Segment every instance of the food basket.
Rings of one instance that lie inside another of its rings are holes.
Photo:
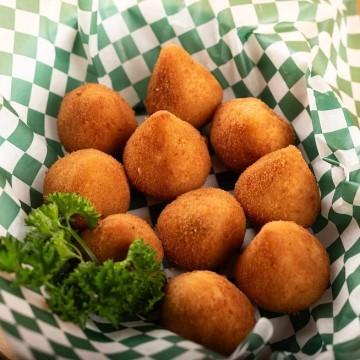
[[[291,123],[296,133],[299,147],[314,173],[321,191],[322,206],[321,213],[312,230],[327,249],[331,262],[331,284],[319,301],[307,310],[290,316],[257,310],[258,320],[252,332],[230,357],[242,359],[266,358],[279,359],[360,359],[360,134],[357,124],[360,114],[360,20],[355,14],[356,1],[191,0],[82,0],[76,1],[0,0],[0,234],[8,233],[21,238],[24,232],[23,218],[30,208],[41,204],[44,175],[48,168],[64,152],[57,138],[56,118],[61,100],[65,93],[85,82],[99,82],[119,91],[135,109],[140,121],[145,115],[143,103],[150,75],[162,45],[169,43],[180,44],[198,61],[212,71],[224,89],[224,99],[252,96],[260,98]],[[13,288],[5,277],[0,277],[0,325],[20,358],[39,359],[201,359],[222,357],[155,324],[139,320],[122,324],[121,328],[115,328],[100,318],[92,318],[84,330],[70,323],[66,323],[47,310],[42,293],[23,288]],[[130,211],[154,223],[164,205],[133,191]],[[213,166],[205,186],[217,186],[230,191],[238,177],[221,165],[214,157]],[[248,242],[255,234],[250,227],[245,235]]]

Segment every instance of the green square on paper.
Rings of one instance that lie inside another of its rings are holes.
[[[36,132],[37,134],[44,135],[45,124],[44,119],[45,119],[45,115],[44,114],[30,108],[28,111],[27,122],[28,126],[30,127],[32,131]]]
[[[151,24],[151,27],[158,40],[162,43],[176,36],[175,32],[174,31],[167,18],[163,18],[163,19],[157,21]]]
[[[8,137],[8,141],[10,142],[17,147],[24,151],[28,149],[32,142],[34,136],[33,134],[25,124],[21,121],[20,122],[19,120],[18,125],[13,133]]]
[[[6,28],[12,30],[15,28],[15,10],[12,8],[6,6],[0,5],[0,21],[1,27]]]
[[[16,3],[16,8],[19,9],[36,13],[40,12],[39,11],[39,0],[17,0]]]
[[[14,52],[17,54],[35,58],[37,53],[37,38],[34,36],[22,33],[15,32]]]
[[[123,63],[131,59],[140,54],[140,53],[134,41],[130,35],[129,35],[125,37],[121,39],[120,39],[113,44],[116,52]]]
[[[315,58],[312,65],[312,75],[318,75],[322,76],[325,74],[328,62],[328,60],[326,56],[322,51],[323,50],[319,49],[318,53]]]
[[[321,93],[321,92],[314,91],[314,94],[318,111],[323,111],[337,109],[341,107],[341,105],[337,99],[332,92]]]
[[[101,3],[102,6],[99,7],[99,11],[101,19],[104,20],[118,13],[118,10],[116,6],[113,1],[114,0],[102,0]]]
[[[213,12],[212,8],[209,2],[209,0],[199,0],[188,7],[188,9],[194,22],[196,26],[199,26],[213,19],[215,16]]]
[[[242,52],[234,57],[234,60],[238,71],[241,77],[244,78],[248,75],[255,65],[253,62],[246,53],[244,50],[243,52]]]
[[[150,50],[143,54],[144,61],[145,61],[150,71],[152,71],[153,68],[159,56],[161,49],[161,47],[159,46]]]
[[[351,97],[353,97],[352,84],[351,82],[344,79],[338,76],[337,77],[337,84],[339,89],[344,92]]]
[[[129,8],[121,13],[123,18],[126,23],[128,28],[129,28],[130,32],[132,32],[146,25],[146,22],[142,14],[137,6],[134,6]]]
[[[169,344],[169,347],[166,349],[158,353],[152,354],[152,358],[158,360],[166,360],[175,358],[186,351],[187,350],[178,346]]]
[[[282,111],[288,120],[291,121],[295,119],[303,110],[304,108],[303,106],[295,96],[290,92],[289,92],[280,100],[279,105]]]
[[[67,79],[65,92],[67,93],[80,86],[83,82],[79,80],[75,79],[71,77],[68,77]]]
[[[149,82],[150,78],[148,77],[138,82],[133,85],[140,99],[143,100],[145,99]]]
[[[307,138],[302,141],[302,144],[306,151],[308,157],[310,161],[312,161],[317,157],[318,153],[318,152],[315,140],[314,134],[310,134]]]
[[[179,36],[179,39],[183,47],[191,54],[195,53],[204,49],[205,47],[199,35],[196,30],[197,29],[193,29]]]
[[[35,75],[34,79],[34,83],[46,89],[48,89],[50,85],[52,70],[53,69],[49,66],[40,62],[37,62],[36,65]]]
[[[29,185],[31,185],[38,173],[42,165],[39,161],[33,158],[27,154],[25,153],[18,162],[15,167],[14,172],[13,174],[18,178],[24,182]]]
[[[63,2],[61,3],[60,18],[60,22],[74,28],[76,27],[77,19],[77,10],[76,6]]]
[[[163,0],[163,4],[165,11],[168,16],[178,13],[182,9],[185,7],[185,3],[184,0]]]
[[[260,71],[264,78],[267,82],[274,76],[277,71],[277,70],[273,63],[266,54],[265,52],[264,54],[260,59],[257,65]]]
[[[338,314],[334,318],[334,331],[338,331],[342,329],[352,321],[357,318],[357,316],[354,312],[352,307],[349,302],[349,300],[346,300],[346,302]]]
[[[49,340],[52,350],[53,350],[57,357],[61,357],[67,359],[75,359],[78,357],[74,351],[71,346],[65,346],[59,343]]]
[[[272,109],[276,106],[277,103],[269,88],[266,86],[262,92],[259,96],[259,98],[263,101]]]
[[[113,86],[114,90],[120,91],[127,87],[131,85],[131,83],[123,68],[123,67],[120,66],[109,73],[112,83],[112,88]]]
[[[54,43],[56,38],[57,30],[57,24],[51,20],[46,17],[42,16],[40,16],[39,32],[39,36],[50,41],[52,43]]]
[[[300,70],[291,57],[290,57],[280,66],[279,71],[289,88],[290,88],[304,75],[302,71]]]
[[[62,99],[62,97],[58,95],[51,92],[49,92],[48,102],[47,103],[46,114],[55,117],[57,116]]]
[[[221,71],[217,68],[216,69],[212,71],[212,73],[221,85],[222,88],[225,89],[228,87],[229,87],[229,85],[227,81]]]
[[[97,26],[97,34],[98,44],[99,50],[101,50],[111,43],[105,30],[102,23]]]
[[[215,45],[207,49],[208,52],[211,58],[218,66],[222,65],[226,63],[230,60],[232,59],[232,54],[230,49],[226,43],[221,39],[220,39],[218,43]]]
[[[252,95],[251,91],[247,88],[243,81],[239,81],[239,82],[233,85],[232,88],[237,98],[247,97],[251,97]]]
[[[104,76],[106,72],[105,71],[102,61],[100,59],[99,54],[96,54],[93,58],[93,65],[95,69],[97,77],[96,75],[95,78]],[[96,82],[94,81],[90,81],[87,79],[86,78],[86,82]]]
[[[224,36],[226,34],[231,30],[235,28],[235,24],[233,18],[230,8],[229,8],[222,10],[217,16],[217,20],[219,28],[219,32],[220,36]]]
[[[70,53],[60,48],[56,47],[55,48],[55,60],[54,67],[59,70],[65,73],[67,73],[69,69],[70,57]]]
[[[277,9],[276,4],[275,2],[271,3],[255,4],[255,10],[260,23],[276,23],[278,20],[278,13]]]
[[[230,5],[232,6],[236,5],[251,4],[252,2],[252,0],[229,0]]]
[[[1,225],[6,229],[8,229],[18,213],[20,208],[19,207],[16,203],[6,192],[2,192],[0,196],[0,225]]]
[[[358,67],[350,66],[350,72],[352,81],[360,83],[360,66]]]
[[[29,103],[31,92],[32,85],[31,83],[21,79],[15,78],[13,78],[12,81],[11,96],[11,100],[15,101],[23,105],[27,106]]]
[[[7,75],[11,75],[12,73],[12,55],[8,53],[0,51],[0,74]],[[1,12],[1,8],[0,10]]]

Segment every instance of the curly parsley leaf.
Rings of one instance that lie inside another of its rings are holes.
[[[49,303],[50,307],[64,319],[75,321],[83,326],[91,312],[107,319],[116,326],[129,316],[136,314],[145,314],[152,310],[154,306],[163,296],[163,288],[165,281],[165,276],[162,270],[161,264],[156,258],[156,254],[152,247],[144,243],[141,239],[137,239],[130,245],[127,258],[120,262],[106,261],[100,265],[89,262],[81,262],[60,287],[55,287],[47,289],[50,295]]]
[[[85,218],[90,227],[96,226],[99,216],[89,201],[74,193],[55,193],[48,196],[46,203],[31,212],[26,219],[26,223],[29,227],[29,231],[22,242],[11,236],[0,237],[0,270],[15,273],[14,284],[35,287],[44,286],[49,296],[48,301],[50,308],[65,320],[72,321],[84,326],[91,313],[103,316],[116,326],[129,315],[140,314],[144,315],[153,309],[154,305],[162,298],[165,279],[161,263],[157,260],[155,250],[140,239],[136,240],[130,245],[127,258],[120,262],[114,262],[110,260],[100,264],[79,235],[71,226],[71,216],[80,215]],[[84,254],[92,261],[85,261]]]

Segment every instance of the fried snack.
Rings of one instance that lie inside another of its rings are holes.
[[[317,238],[305,229],[293,222],[285,221],[273,221],[265,225],[238,259],[235,270],[235,279],[240,289],[252,300],[264,309],[276,312],[293,313],[307,308],[319,299],[328,285],[330,274],[329,258],[325,249]]]
[[[314,222],[320,210],[320,199],[319,190],[314,176],[308,167],[299,150],[295,147],[291,145],[287,147],[266,155],[245,170],[240,176],[235,186],[235,196],[242,206],[248,218],[256,225],[261,225],[274,220],[285,220],[294,221],[305,227],[311,226]]]
[[[148,88],[146,100],[146,107],[149,114],[155,113],[160,110],[166,110],[172,113],[196,127],[201,127],[210,119],[216,108],[221,103],[223,95],[223,91],[221,86],[213,75],[202,65],[194,61],[188,53],[182,48],[175,44],[171,44],[163,47],[154,68]]]
[[[181,194],[193,189],[201,187],[205,181],[211,166],[209,153],[204,139],[199,132],[189,124],[166,111],[159,111],[151,116],[143,123],[137,129],[128,141],[125,147],[123,156],[125,169],[132,185],[146,194],[164,200],[172,199]]]
[[[137,238],[142,238],[145,243],[151,245],[157,253],[158,260],[162,261],[163,257],[163,249],[160,241],[153,230],[147,222],[136,216],[129,214],[115,214],[107,217],[99,222],[98,226],[94,229],[83,232],[82,237],[99,261],[104,261],[111,258],[116,261],[120,261],[126,258],[129,246]]]
[[[214,269],[224,262],[229,255],[241,247],[246,229],[246,221],[244,213],[240,205],[233,196],[223,190],[215,188],[201,188],[182,195],[165,207],[158,219],[157,226],[157,233],[163,245],[167,259],[184,269],[190,270],[201,269]]]
[[[164,326],[170,330],[188,339],[199,343],[213,350],[228,356],[254,327],[255,323],[254,309],[247,297],[224,277],[209,271],[195,271],[182,274],[170,280],[165,289],[165,295],[161,310],[161,319]]]
[[[100,151],[93,149],[82,149],[74,152],[58,160],[53,164],[45,175],[44,186],[44,196],[54,192],[74,192],[89,199],[93,204],[98,212],[104,217],[112,214],[125,212],[129,209],[130,195],[128,182],[122,165],[112,157]]]
[[[210,140],[215,152],[225,165],[235,172],[239,172],[247,167],[266,154],[287,146],[294,143],[294,134],[289,124],[281,118],[261,100],[254,98],[243,98],[241,99],[234,99],[222,104],[215,114],[211,129]]]
[[[70,152],[81,149],[92,148],[100,150],[107,153],[112,154],[122,150],[126,142],[137,126],[133,110],[125,100],[115,91],[103,85],[97,84],[84,84],[65,95],[60,107],[57,124],[59,137],[66,150]]]

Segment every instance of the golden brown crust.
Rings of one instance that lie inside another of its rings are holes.
[[[162,261],[164,255],[162,245],[155,233],[148,223],[139,217],[129,214],[115,214],[107,217],[99,222],[98,226],[92,230],[86,230],[82,235],[84,240],[95,255],[101,262],[111,258],[117,262],[126,258],[127,252],[130,245],[136,238],[142,238],[145,243],[151,245],[157,253],[158,260]]]
[[[172,199],[183,193],[203,185],[210,170],[211,165],[209,153],[205,141],[199,132],[189,124],[166,111],[159,111],[151,116],[140,125],[128,141],[125,147],[123,156],[125,168],[131,184],[144,193],[160,199]]]
[[[112,157],[100,151],[93,149],[83,149],[72,153],[56,161],[49,169],[45,176],[44,185],[44,196],[54,192],[75,192],[87,198],[92,202],[99,213],[104,217],[116,213],[126,212],[129,208],[130,194],[128,182],[122,165]]]
[[[234,171],[239,172],[266,154],[287,146],[294,143],[294,134],[289,124],[281,118],[261,100],[254,98],[244,98],[240,99],[234,99],[225,103],[217,110],[211,127],[210,140],[215,152],[226,166]]]
[[[245,170],[240,176],[235,187],[235,196],[242,206],[247,216],[254,224],[261,225],[274,220],[285,220],[294,221],[305,227],[311,226],[315,221],[320,209],[320,196],[318,187],[314,176],[308,167],[299,150],[295,147],[291,145],[287,147],[266,155]]]
[[[127,140],[137,127],[134,112],[126,101],[115,91],[101,84],[85,84],[73,90],[65,95],[60,107],[57,124],[59,137],[65,148],[69,152],[86,148],[94,148],[112,154],[122,150]]]
[[[311,234],[305,229],[293,222],[283,221],[275,221],[266,224],[240,256],[236,264],[235,277],[239,288],[252,300],[264,309],[276,312],[294,313],[308,307],[319,299],[328,285],[330,273],[329,259],[325,249],[316,237]]]
[[[163,244],[167,259],[180,267],[188,270],[203,269],[213,269],[223,263],[231,253],[240,248],[245,234],[246,224],[244,212],[239,204],[232,195],[220,189],[214,188],[201,188],[187,193],[180,196],[166,207],[159,216],[156,229],[159,237]]]
[[[224,277],[209,271],[196,271],[182,274],[170,280],[165,291],[165,297],[162,305],[161,314],[162,322],[166,328],[186,338],[201,344],[225,355],[229,355],[254,327],[255,323],[254,309],[247,297]]]
[[[155,113],[160,110],[166,110],[172,113],[196,127],[200,127],[208,121],[216,108],[222,102],[223,92],[221,86],[213,75],[202,65],[194,61],[186,51],[177,45],[171,44],[163,47],[154,68],[148,88],[146,100],[146,107],[149,114]]]

